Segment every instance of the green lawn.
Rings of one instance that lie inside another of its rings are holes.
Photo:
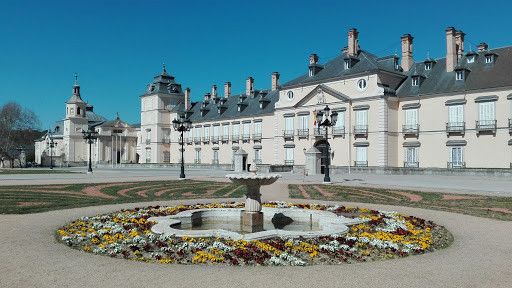
[[[185,180],[186,181],[153,181],[130,183],[75,184],[70,184],[18,186],[0,186],[0,214],[21,214],[41,212],[53,210],[89,206],[165,200],[211,198],[237,198],[245,196],[245,187],[227,183]]]
[[[371,203],[415,207],[427,209],[445,211],[501,220],[512,221],[512,197],[485,196],[477,195],[445,193],[425,192],[412,191],[408,190],[388,189],[336,185],[295,185],[289,185],[289,190],[290,198],[309,199],[352,202]]]

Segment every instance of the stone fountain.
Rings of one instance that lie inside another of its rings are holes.
[[[256,164],[252,164],[249,173],[228,174],[226,177],[236,184],[245,185],[247,190],[244,210],[242,212],[242,231],[251,233],[263,231],[263,227],[264,219],[262,209],[260,188],[263,186],[272,184],[282,176],[278,174],[257,174],[257,169]]]

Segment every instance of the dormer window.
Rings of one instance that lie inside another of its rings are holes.
[[[426,62],[424,66],[425,70],[431,70],[432,68],[432,63],[430,62]]]
[[[458,81],[462,81],[464,80],[464,76],[465,76],[464,70],[457,70],[456,73],[456,80]]]
[[[399,70],[400,65],[399,67],[399,65],[398,58],[394,58],[394,68],[395,70]]]
[[[351,67],[350,63],[350,59],[345,59],[344,62],[344,69],[349,69],[351,68],[350,65]]]
[[[413,76],[412,79],[412,86],[419,86],[419,76]]]
[[[488,54],[490,55],[486,55],[485,58],[485,63],[488,64],[493,63],[494,61],[494,55],[492,54]]]
[[[475,61],[475,56],[473,55],[469,56],[467,56],[467,62],[468,64],[476,62]]]

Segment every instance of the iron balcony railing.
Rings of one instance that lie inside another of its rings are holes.
[[[211,138],[211,142],[214,143],[218,143],[219,141],[219,136],[212,136]]]
[[[418,136],[419,134],[419,124],[406,124],[402,126],[402,133],[405,135],[409,135]]]
[[[151,144],[151,139],[146,139],[145,144],[146,142],[146,146],[147,145]]]
[[[254,133],[253,136],[253,140],[256,141],[261,141],[262,137],[262,133]]]
[[[243,134],[242,136],[242,140],[245,141],[250,141],[250,134]]]
[[[450,122],[446,123],[446,130],[447,134],[465,134],[465,122]]]
[[[476,123],[476,129],[477,133],[484,132],[491,132],[496,133],[497,124],[497,120],[477,120]]]
[[[191,137],[187,137],[185,140],[186,143],[188,144],[192,144],[193,142],[193,138]]]
[[[163,138],[162,141],[162,143],[166,144],[170,144],[171,143],[171,139],[167,138]]]
[[[509,133],[512,134],[512,119],[509,118],[508,121]]]
[[[354,133],[355,137],[363,137],[367,138],[368,134],[368,125],[354,125]]]
[[[327,128],[325,127],[319,127],[314,129],[314,136],[317,137],[325,137],[326,132],[325,134]]]
[[[202,142],[205,143],[209,143],[210,142],[210,138],[206,136],[203,136],[202,138]]]
[[[339,136],[344,137],[345,135],[345,127],[333,127],[332,130],[332,135],[335,136]]]
[[[357,167],[368,167],[368,161],[354,161],[354,166]]]
[[[286,138],[293,138],[294,136],[294,131],[292,130],[284,130],[283,133],[283,137]]]
[[[294,160],[285,160],[284,163],[286,165],[294,165]]]
[[[419,168],[419,162],[415,162],[405,161],[404,164],[404,168]]]
[[[194,163],[196,164],[200,164],[201,162],[201,160],[199,159],[194,159]]]
[[[234,142],[238,142],[240,138],[238,134],[235,134],[231,136],[231,141]]]
[[[253,162],[256,164],[262,164],[262,159],[253,159]]]
[[[222,135],[222,141],[225,142],[229,141],[229,135]]]
[[[309,137],[309,129],[299,129],[298,128],[297,133],[298,138],[305,138]]]
[[[466,163],[464,162],[447,162],[447,168],[449,169],[464,168],[466,167]]]
[[[195,137],[194,138],[194,143],[196,144],[200,144],[201,140],[201,138],[197,136]]]

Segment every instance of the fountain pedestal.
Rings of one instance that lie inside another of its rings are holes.
[[[258,175],[254,172],[252,173],[230,174],[225,176],[235,183],[245,185],[247,188],[245,207],[242,213],[242,231],[251,233],[263,231],[263,214],[261,211],[261,198],[260,187],[263,185],[269,185],[275,182],[278,178],[282,177],[278,174],[266,174]]]

